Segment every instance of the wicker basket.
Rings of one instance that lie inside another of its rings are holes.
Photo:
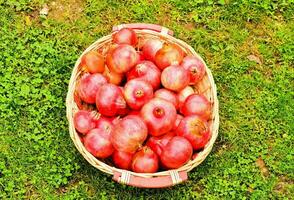
[[[159,188],[172,186],[188,179],[187,173],[195,167],[202,163],[211,151],[218,134],[219,121],[218,106],[218,102],[216,88],[213,77],[210,70],[206,66],[206,74],[202,81],[196,85],[197,90],[194,92],[204,94],[211,102],[213,110],[212,115],[209,121],[209,125],[212,135],[210,140],[202,151],[192,160],[180,168],[173,170],[163,171],[155,173],[137,173],[116,168],[107,164],[104,162],[96,158],[90,153],[85,148],[81,141],[79,136],[74,127],[73,121],[73,117],[78,108],[74,100],[74,95],[76,84],[76,82],[82,73],[79,66],[82,56],[86,53],[92,50],[97,50],[105,55],[112,41],[112,34],[124,27],[133,28],[139,37],[139,42],[147,38],[159,38],[164,41],[175,44],[182,48],[188,55],[193,55],[199,58],[203,61],[201,57],[195,52],[193,48],[184,42],[173,37],[173,32],[166,28],[158,25],[148,24],[125,24],[113,27],[113,33],[99,39],[86,49],[77,61],[71,75],[66,102],[67,112],[67,116],[69,123],[69,129],[70,135],[77,149],[89,163],[98,169],[106,173],[113,175],[113,180],[129,185],[146,188]]]

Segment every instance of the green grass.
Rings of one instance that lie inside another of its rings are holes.
[[[294,80],[294,0],[269,1],[255,0],[184,1],[180,0],[109,1],[103,0],[57,0],[55,5],[46,0],[0,0],[0,183],[0,199],[172,199],[292,199],[294,191]],[[68,83],[75,61],[83,50],[98,38],[109,33],[113,25],[131,22],[145,22],[163,25],[175,31],[175,36],[189,43],[206,61],[214,76],[217,85],[220,104],[220,127],[219,136],[212,152],[202,164],[189,173],[189,182],[166,189],[141,189],[120,185],[112,181],[110,177],[89,165],[75,148],[69,136],[65,110],[65,99]],[[38,12],[46,1],[50,9],[48,17],[39,17]],[[261,60],[261,64],[248,60],[248,55],[254,55]]]

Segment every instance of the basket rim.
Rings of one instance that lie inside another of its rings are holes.
[[[199,152],[196,158],[190,161],[183,166],[179,168],[174,170],[179,172],[184,171],[189,172],[197,166],[201,164],[210,153],[218,135],[219,123],[219,104],[217,96],[217,91],[213,76],[210,70],[207,66],[206,63],[198,53],[189,45],[185,42],[170,35],[153,31],[144,29],[142,30],[134,30],[137,34],[141,35],[145,34],[160,38],[177,44],[181,46],[183,50],[187,51],[187,49],[195,56],[197,57],[204,63],[208,79],[211,86],[211,92],[213,100],[212,120],[210,128],[211,133],[211,137],[209,141],[201,152]],[[84,50],[77,60],[71,74],[71,77],[68,86],[68,90],[66,100],[66,107],[67,119],[69,123],[69,130],[70,136],[75,145],[77,149],[82,155],[91,165],[100,170],[108,174],[113,175],[115,171],[122,173],[127,170],[120,169],[109,165],[100,160],[87,151],[82,143],[79,138],[79,136],[73,125],[73,110],[76,105],[73,99],[74,91],[75,89],[76,79],[79,74],[78,67],[80,63],[82,56],[88,52],[96,48],[98,44],[111,40],[111,38],[114,33],[112,33],[102,37],[97,40]],[[138,173],[131,171],[129,171],[132,175],[146,178],[150,177],[159,176],[164,176],[169,175],[169,170],[162,171],[153,173]]]

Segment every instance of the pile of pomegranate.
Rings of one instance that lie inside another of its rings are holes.
[[[176,45],[164,42],[158,39],[146,39],[139,47],[137,34],[132,29],[124,28],[112,35],[112,44],[104,56],[97,50],[93,50],[82,56],[80,67],[83,72],[76,85],[75,100],[80,110],[74,114],[74,125],[87,151],[97,158],[110,160],[117,168],[129,170],[140,173],[152,173],[162,170],[177,169],[196,157],[198,152],[204,148],[211,136],[208,124],[211,114],[211,104],[205,96],[194,91],[194,86],[201,81],[205,74],[205,65],[199,58],[186,54],[181,48]]]

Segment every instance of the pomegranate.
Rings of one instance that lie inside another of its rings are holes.
[[[194,153],[192,157],[192,160],[196,159],[196,158],[198,155],[198,153]]]
[[[132,46],[136,45],[138,40],[137,37],[137,36],[134,30],[127,28],[122,28],[122,29],[115,33],[112,37],[113,38],[113,42],[117,44],[125,44],[132,45]]]
[[[91,114],[92,118],[95,124],[95,128],[97,128],[97,126],[96,126],[98,122],[101,117],[101,116],[93,106],[91,109],[88,110],[92,113]]]
[[[163,164],[164,168],[170,169],[174,169],[178,168],[182,166],[190,160],[193,153],[193,149],[192,146],[188,140],[183,137],[180,136],[176,136],[169,140],[169,141],[165,147],[163,149],[161,156],[160,155],[162,166]]]
[[[82,110],[79,110],[74,116],[74,126],[78,132],[84,135],[88,133],[91,130],[95,128],[95,123],[92,116],[91,112]]]
[[[140,111],[136,110],[131,110],[133,111],[130,111],[128,115],[133,115],[140,116]]]
[[[124,92],[124,87],[122,86],[118,86],[122,93]]]
[[[127,114],[132,111],[131,110],[127,105],[125,106],[127,107],[118,109],[117,114],[121,116],[129,115]],[[120,86],[119,87],[120,91],[121,89],[122,95],[124,92],[124,87]]]
[[[155,89],[159,88],[160,84],[160,80],[161,72],[157,67],[156,65],[149,61],[143,61],[139,63],[132,69],[132,70],[127,73],[127,80],[137,79],[146,81],[152,85],[153,89]]]
[[[131,167],[134,172],[141,173],[153,173],[157,171],[158,169],[158,158],[156,154],[149,147],[145,146],[134,155],[131,165]]]
[[[159,98],[155,98],[153,99],[152,99],[146,104],[142,107],[141,111],[141,115],[148,128],[149,132],[150,135],[155,136],[159,136],[170,131],[173,127],[173,125],[176,119],[176,115],[177,113],[175,108],[173,104],[165,100]]]
[[[84,143],[84,137],[79,137],[81,142]]]
[[[119,87],[113,84],[107,83],[109,84],[105,84],[98,90],[96,98],[96,104],[97,108],[102,115],[109,116],[115,116],[119,112],[124,109],[126,108],[126,103],[123,97],[123,95]]]
[[[147,82],[140,80],[134,79],[127,82],[124,88],[124,96],[126,101],[130,108],[137,110],[139,109],[147,102],[153,97],[153,89],[151,85]]]
[[[182,62],[184,55],[184,53],[182,49],[176,45],[174,44],[164,44],[160,50],[158,50],[155,56],[155,64],[162,70],[171,65],[178,65]]]
[[[158,90],[157,90],[154,95],[155,97],[163,99],[170,102],[174,105],[177,110],[178,106],[178,102],[177,95],[173,92],[169,90],[163,88]]]
[[[109,69],[108,67],[105,67],[105,69],[103,73],[104,77],[105,76],[109,83],[116,84],[114,85],[119,85],[122,81],[124,77],[124,74],[120,74],[110,70]]]
[[[211,105],[210,103],[204,95],[192,94],[185,100],[184,104],[181,108],[180,111],[186,116],[194,114],[196,114],[200,116],[204,119],[207,120],[210,118],[211,112]]]
[[[131,110],[127,104],[126,107],[122,108],[119,108],[117,112],[118,115],[120,116],[124,116],[128,115],[128,114]],[[121,91],[123,96],[123,89]],[[124,88],[120,86],[119,88]]]
[[[210,138],[210,133],[207,122],[203,121],[200,116],[195,115],[191,115],[182,119],[177,129],[176,130],[177,135],[182,136],[189,140],[192,145],[194,150],[198,150],[203,148],[209,140]]]
[[[166,146],[170,139],[174,137],[175,136],[175,132],[169,132],[161,136],[157,137],[152,136],[152,137],[149,138],[146,144],[146,146],[150,147],[158,156],[160,156],[162,152],[162,149]]]
[[[119,151],[114,151],[113,155],[112,156],[113,161],[116,167],[127,170],[130,170],[131,168],[131,166],[133,155],[134,154],[130,153]]]
[[[110,44],[107,51],[106,60],[109,53],[110,54],[120,45],[115,43],[114,44]],[[107,65],[107,60],[106,63]]]
[[[178,114],[177,113],[177,117],[172,130],[176,130],[181,121],[184,117],[182,115]]]
[[[164,69],[161,75],[161,82],[163,86],[167,89],[174,91],[179,91],[185,88],[189,83],[189,74],[187,70],[186,70],[182,67],[178,65],[172,65]]]
[[[83,110],[87,110],[87,106],[88,104],[85,105],[81,99],[78,93],[77,88],[76,87],[74,94],[74,101],[76,104],[78,108],[78,109]]]
[[[109,51],[106,57],[106,61],[107,65],[111,71],[113,71],[117,73],[123,73],[127,72],[138,63],[139,57],[139,56],[134,48],[134,47],[131,46],[126,44],[123,44],[119,45]]]
[[[113,125],[115,125],[120,122],[121,119],[119,115],[118,117],[114,117],[110,118]]]
[[[90,104],[94,104],[95,102],[96,94],[101,86],[107,82],[106,78],[103,75],[99,74],[90,74],[86,73],[88,74],[84,74],[79,81],[77,86],[77,90],[80,97],[83,101]]]
[[[114,150],[114,149],[110,141],[110,132],[109,132],[102,128],[95,128],[97,129],[92,129],[86,136],[84,139],[84,144],[86,149],[92,154],[96,157],[101,158],[106,158],[112,154]]]
[[[129,115],[125,117],[115,125],[111,135],[111,139],[112,143],[116,150],[130,153],[134,153],[143,143],[147,137],[148,131],[146,126],[143,120],[138,116],[133,115]]]
[[[91,51],[87,53],[81,58],[81,62],[80,64],[85,71],[92,73],[101,73],[103,72],[105,67],[104,58],[102,55],[95,51]]]
[[[111,118],[107,118],[102,116],[100,116],[98,120],[96,122],[96,128],[100,129],[104,129],[106,132],[111,133],[113,128],[112,120]]]
[[[139,62],[141,62],[145,60],[145,58],[142,52],[137,52],[139,57],[138,63]]]
[[[130,108],[127,106],[126,108],[118,109],[117,114],[120,116],[124,116],[128,115],[129,111],[130,113]]]
[[[187,97],[190,96],[190,95],[195,93],[192,87],[190,86],[188,86],[186,87],[180,91],[179,90],[178,95],[179,107],[180,109],[183,105]]]
[[[146,41],[143,46],[142,49],[143,54],[147,61],[148,60],[149,60],[153,62],[155,61],[155,56],[158,50],[162,48],[163,42],[161,40],[157,39],[150,39]]]
[[[190,79],[190,85],[193,85],[197,83],[204,77],[205,73],[205,66],[203,62],[201,60],[194,56],[186,56],[183,60],[181,66],[185,68],[185,69],[189,71]]]

